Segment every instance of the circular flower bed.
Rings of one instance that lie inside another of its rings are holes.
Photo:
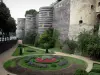
[[[78,65],[71,67],[70,65],[71,65],[70,61],[71,62],[73,63],[72,59],[71,61],[65,57],[61,56],[57,56],[51,55],[50,56],[44,55],[37,55],[33,56],[29,56],[13,59],[8,61],[4,64],[4,68],[8,71],[12,73],[19,74],[17,75],[24,73],[26,73],[22,75],[26,75],[27,72],[27,75],[32,75],[35,73],[34,75],[42,75],[41,74],[42,71],[43,73],[43,75],[54,75],[54,74],[58,75],[60,73],[67,72],[72,71],[70,70],[73,69],[75,67],[75,70],[80,67],[76,66]],[[70,67],[72,69],[70,69],[68,68],[67,70],[68,65]],[[69,73],[68,74],[66,73],[65,75],[69,75]],[[32,74],[29,74],[31,73],[32,73]],[[61,75],[63,75],[62,73]],[[71,73],[73,72],[70,72]]]

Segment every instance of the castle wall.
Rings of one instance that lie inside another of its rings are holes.
[[[16,34],[17,38],[18,38],[22,39],[24,36],[24,34],[25,30],[24,32],[25,26],[25,18],[18,18],[17,23],[17,27]]]
[[[100,12],[100,0],[96,0],[96,12]]]
[[[94,0],[71,0],[70,16],[70,24],[69,31],[68,35],[70,39],[76,39],[76,38],[79,34],[81,32],[84,30],[92,30],[96,22],[96,14],[95,10],[96,12],[96,7],[94,6],[96,6],[95,3],[96,5],[96,1]]]
[[[39,24],[38,29],[38,33],[41,34],[50,27],[52,27],[53,15],[53,7],[47,6],[45,7],[41,7],[39,10],[39,19],[38,26]]]
[[[32,16],[34,15],[27,14],[25,20],[25,35],[26,37],[28,32],[32,32],[36,30],[36,17]]]
[[[59,30],[57,31],[61,34],[60,35],[59,39],[63,40],[67,40],[66,39],[68,36],[69,27],[70,21],[70,0],[63,0],[59,2],[54,5],[54,12],[53,23],[53,27],[57,30]]]

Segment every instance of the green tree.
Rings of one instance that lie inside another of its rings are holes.
[[[53,37],[53,28],[50,28],[47,30],[40,36],[39,41],[40,47],[44,48],[44,44],[47,43],[49,44],[49,48],[53,48],[55,44],[55,39]]]
[[[29,9],[31,10],[27,10],[25,14],[25,16],[28,14],[35,16],[37,15],[35,14],[39,13],[34,9]]]
[[[46,53],[49,53],[48,48],[49,50],[49,44],[48,43],[44,43],[44,47],[46,50],[45,54]]]
[[[81,33],[80,34],[78,37],[78,43],[79,51],[80,49],[83,55],[85,55],[83,54],[88,55],[92,57],[99,58],[100,56],[100,36],[96,35],[94,35],[90,32],[87,32],[85,31]]]
[[[1,41],[2,41],[3,34],[6,34],[4,33],[6,26],[7,28],[7,22],[8,18],[12,15],[10,15],[10,11],[2,1],[0,4],[0,28],[2,32]]]

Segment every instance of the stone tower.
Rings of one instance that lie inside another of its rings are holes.
[[[25,20],[26,18],[25,23],[25,35],[26,37],[29,32],[34,32],[36,29],[36,17],[32,15],[28,14],[27,13]]]
[[[17,25],[16,36],[17,38],[22,39],[24,38],[25,30],[25,18],[18,18],[17,21]]]
[[[96,24],[96,10],[95,12],[96,8],[95,5],[96,5],[96,1],[94,0],[71,0],[70,5],[71,5],[70,8],[70,22],[69,31],[68,35],[70,39],[76,39],[80,32],[85,31],[83,30],[89,31],[93,29],[95,24]]]
[[[68,38],[71,39],[76,39],[80,32],[82,32],[84,30],[88,31],[93,29],[95,24],[96,24],[96,0],[63,0],[59,2],[55,5],[54,6],[54,14],[53,27],[59,31],[60,33],[60,39],[65,40]]]
[[[96,17],[97,21],[96,21],[99,26],[99,36],[100,34],[100,0],[96,0]]]
[[[53,14],[54,14],[53,19],[53,28],[57,30],[58,30],[59,34],[60,32],[59,39],[59,40],[63,41],[67,38],[68,38],[69,27],[70,21],[70,0],[61,0],[63,1],[58,1],[55,5],[54,3],[54,7],[53,5],[54,9]]]
[[[45,7],[41,7],[39,10],[39,22],[38,26],[39,24],[38,29],[38,33],[41,34],[47,29],[50,27],[52,27],[53,17],[53,7],[47,6]]]

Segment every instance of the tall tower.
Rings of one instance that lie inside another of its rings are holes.
[[[35,31],[36,31],[36,16],[35,16],[28,14],[27,13],[25,20],[25,35],[26,37],[29,32],[31,33]]]
[[[25,30],[25,18],[18,18],[17,22],[17,26],[16,35],[18,39],[23,39],[24,38]]]
[[[47,7],[41,7],[39,10],[39,22],[38,33],[41,34],[47,29],[50,27],[52,27],[53,17],[53,7],[49,6],[45,6]]]

